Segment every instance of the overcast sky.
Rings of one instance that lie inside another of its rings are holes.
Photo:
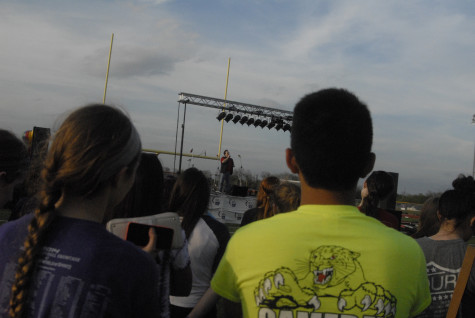
[[[0,127],[11,130],[19,136],[34,126],[57,128],[59,115],[73,108],[93,102],[102,102],[111,34],[114,38],[106,102],[124,107],[138,128],[145,148],[174,152],[177,127],[178,93],[183,92],[224,99],[228,61],[231,57],[227,96],[229,100],[288,110],[305,94],[325,87],[343,87],[353,92],[370,107],[374,122],[374,151],[377,156],[376,169],[399,173],[398,193],[420,193],[444,191],[459,173],[472,174],[474,155],[475,125],[471,125],[475,109],[475,1],[377,1],[315,1],[253,1],[249,0],[231,1],[118,1],[20,1],[0,0]],[[237,167],[242,166],[256,174],[266,171],[273,173],[288,172],[284,158],[285,148],[289,146],[289,133],[230,123],[224,125],[222,149],[229,149]],[[190,105],[187,109],[184,144],[184,151],[215,156],[218,151],[220,124],[216,119],[218,110]],[[193,159],[193,164],[199,168],[216,172],[218,161]],[[173,170],[174,156],[161,155],[162,164]],[[187,168],[191,163],[185,157],[182,167]]]

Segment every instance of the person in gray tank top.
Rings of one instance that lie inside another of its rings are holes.
[[[468,241],[474,234],[472,229],[475,222],[475,182],[472,176],[465,177],[461,175],[452,182],[454,189],[445,191],[440,198],[437,213],[440,220],[440,229],[435,235],[428,237],[427,236],[417,239],[425,255],[427,266],[427,270],[432,298],[432,304],[417,317],[428,317],[437,318],[446,316],[450,302],[463,261]],[[466,300],[475,296],[475,268],[473,266],[461,307],[462,317],[473,317],[475,304]]]

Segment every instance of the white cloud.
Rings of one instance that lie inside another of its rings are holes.
[[[63,111],[90,102],[102,102],[111,32],[114,36],[107,102],[126,106],[148,147],[173,151],[176,133],[177,94],[182,91],[219,98],[224,98],[228,57],[232,57],[227,99],[265,106],[289,109],[306,93],[328,86],[348,87],[368,104],[373,114],[375,126],[375,148],[380,168],[400,172],[400,186],[415,192],[437,189],[451,182],[458,172],[470,172],[473,155],[473,128],[470,124],[475,96],[473,89],[474,75],[472,63],[475,44],[471,39],[475,24],[472,10],[457,9],[454,3],[423,1],[404,3],[397,1],[325,1],[254,3],[244,2],[202,3],[193,11],[193,4],[184,13],[178,2],[136,1],[27,4],[5,1],[0,4],[0,39],[3,43],[0,58],[1,127],[9,127],[18,133],[34,125],[48,126]],[[279,172],[286,171],[283,150],[289,143],[288,134],[226,123],[222,143],[245,158],[246,169]],[[208,154],[217,152],[220,127],[213,110],[192,106],[187,117],[184,148],[205,149]],[[214,171],[214,162],[199,160],[195,164]],[[228,13],[230,7],[237,12],[249,12],[248,17]],[[279,10],[280,6],[296,15],[289,16]]]

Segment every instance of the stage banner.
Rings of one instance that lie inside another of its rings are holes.
[[[210,214],[218,220],[223,223],[240,224],[244,213],[247,210],[255,207],[256,203],[256,197],[252,196],[246,197],[234,196],[223,194],[211,194],[208,209]]]

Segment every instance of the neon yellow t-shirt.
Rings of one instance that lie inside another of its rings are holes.
[[[224,298],[241,303],[244,317],[293,318],[411,317],[419,313],[430,304],[431,300],[424,255],[416,241],[405,235],[385,226],[375,219],[366,216],[351,206],[303,205],[296,211],[277,215],[271,218],[250,224],[239,229],[232,237],[211,284],[213,290]]]

